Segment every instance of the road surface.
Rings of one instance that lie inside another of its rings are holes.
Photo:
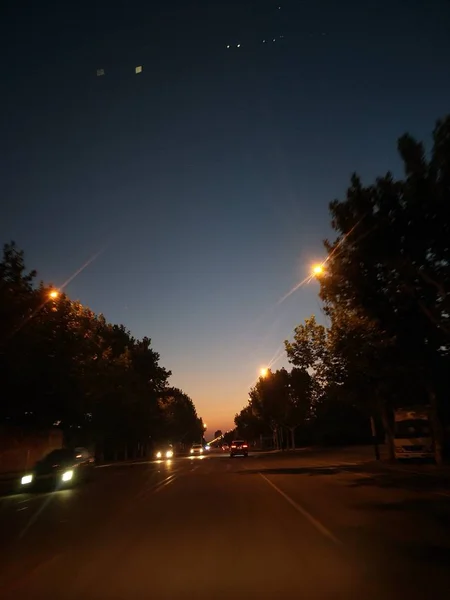
[[[76,488],[47,493],[6,495],[0,498],[0,598],[5,599],[61,598],[65,599],[229,599],[262,600],[270,598],[340,599],[445,598],[450,588],[450,497],[442,479],[380,469],[366,463],[357,451],[332,451],[255,455],[243,459],[220,456],[97,468],[93,480]]]

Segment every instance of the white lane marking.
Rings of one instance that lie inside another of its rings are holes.
[[[146,461],[124,462],[108,463],[104,464],[94,465],[95,470],[96,469],[112,467],[121,467],[137,465],[151,464],[157,462],[156,460],[144,460]]]
[[[33,495],[29,495],[28,499],[17,501],[18,498],[23,498],[23,497],[27,492],[21,492],[23,493],[12,494],[14,495],[5,496],[0,498],[0,501],[7,502],[8,502],[12,505],[18,505],[27,503],[29,501],[42,498],[45,494]]]
[[[160,490],[176,480],[178,477],[178,475],[172,474],[167,477],[161,481],[154,484],[149,488],[145,488],[136,494],[129,505],[124,509],[124,513],[128,513],[136,509],[135,501],[141,501],[148,498],[152,495],[158,493]]]
[[[159,492],[164,488],[174,482],[178,477],[179,476],[173,475],[172,477],[159,485],[154,491],[155,494]]]
[[[284,492],[262,473],[258,474],[274,489],[292,506],[305,518],[323,535],[333,542],[335,544],[339,546],[343,545],[341,541],[329,530],[306,510],[296,502],[288,495]]]
[[[17,502],[17,505],[25,504],[31,501],[38,500],[44,500],[54,495],[58,490],[55,490],[55,492],[38,493],[34,494],[29,494],[29,496],[27,499]]]
[[[152,488],[151,490],[152,492],[159,489],[161,487],[168,484],[175,476],[175,474],[171,474],[161,481],[156,483]]]
[[[160,487],[168,484],[173,479],[175,475],[173,474],[172,474],[162,480],[151,485],[150,488],[145,488],[140,491],[136,496],[136,499],[140,499],[145,497],[157,491]]]
[[[441,496],[449,498],[450,496],[450,492],[445,492],[435,491],[434,493]]]

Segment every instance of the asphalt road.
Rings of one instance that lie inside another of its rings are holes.
[[[250,456],[246,459],[211,456],[203,459],[178,458],[172,461],[97,468],[93,480],[76,488],[49,493],[8,495],[0,498],[0,598],[13,598],[109,599],[253,599],[280,598],[287,593],[291,599],[338,599],[446,598],[450,587],[450,495],[442,479],[380,469],[364,462],[367,457],[354,450]]]

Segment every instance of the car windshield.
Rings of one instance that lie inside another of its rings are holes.
[[[74,455],[72,451],[65,449],[59,449],[51,452],[46,456],[44,457],[43,462],[54,462],[69,461],[74,459]]]
[[[200,444],[194,444],[192,447],[195,449],[202,448],[202,445]]]
[[[397,422],[395,428],[395,436],[397,439],[404,438],[412,438],[427,437],[431,435],[431,429],[428,420],[424,419],[411,419]]]

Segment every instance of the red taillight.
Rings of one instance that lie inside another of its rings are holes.
[[[236,448],[236,445],[232,445],[231,448]]]
[[[248,448],[248,446],[249,445],[245,444],[241,447],[246,448]]]

